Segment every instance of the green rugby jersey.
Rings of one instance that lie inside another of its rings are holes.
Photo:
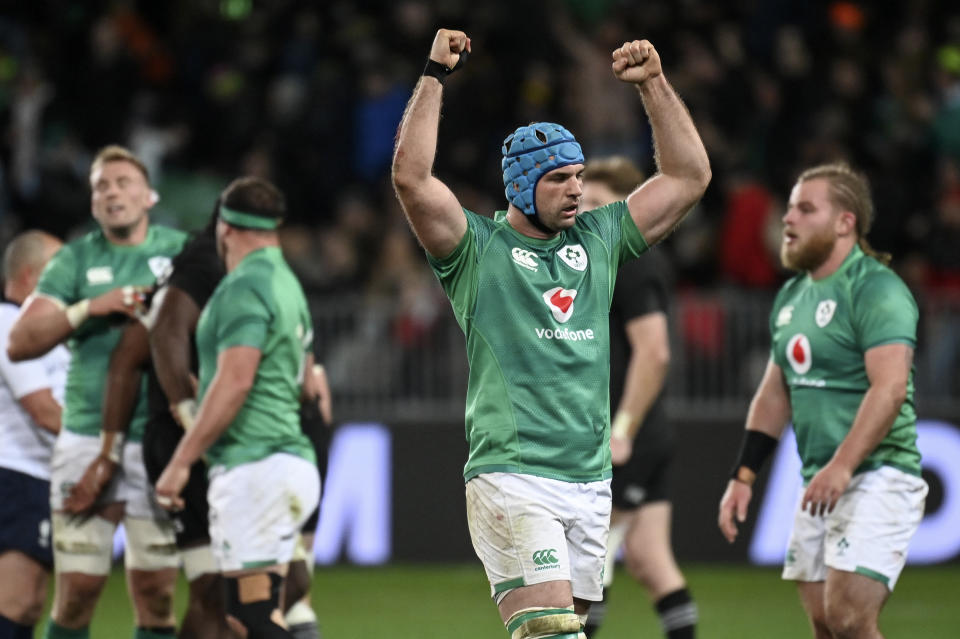
[[[464,471],[465,480],[484,472],[521,473],[574,482],[595,481],[611,477],[609,442],[609,312],[618,265],[646,250],[646,242],[631,219],[624,201],[578,215],[574,226],[551,239],[540,240],[524,236],[510,226],[502,210],[492,220],[464,209],[469,228],[453,253],[442,259],[427,257],[446,292],[465,337],[470,370],[465,417],[469,456]]]
[[[299,413],[302,378],[306,353],[312,348],[313,332],[312,321],[301,285],[285,261],[279,247],[268,247],[249,253],[218,285],[199,318],[196,336],[200,369],[198,398],[201,402],[216,372],[219,353],[231,347],[248,346],[261,350],[261,358],[252,388],[235,419],[207,452],[209,466],[222,465],[228,468],[262,459],[282,451],[316,462],[313,447],[301,430]]]
[[[144,241],[135,246],[114,244],[98,229],[66,244],[54,255],[41,275],[35,292],[68,306],[83,299],[96,297],[115,288],[128,285],[151,286],[169,267],[171,260],[181,249],[186,237],[186,233],[166,227],[151,225]],[[78,327],[65,342],[72,355],[68,371],[63,419],[64,428],[80,435],[98,436],[101,428],[101,410],[110,357],[121,336],[126,319],[123,315],[116,314],[106,317],[91,317]],[[128,431],[128,440],[140,441],[147,418],[146,381],[144,377]]]
[[[853,421],[869,385],[863,354],[872,347],[900,342],[915,347],[918,308],[906,285],[893,271],[855,247],[836,272],[818,281],[803,273],[786,282],[777,295],[770,318],[773,360],[782,368],[789,391],[793,421],[805,482],[810,480],[830,459],[853,425]],[[920,476],[920,454],[916,445],[916,416],[913,403],[914,387],[911,369],[905,400],[889,433],[857,469],[857,473],[889,465]]]

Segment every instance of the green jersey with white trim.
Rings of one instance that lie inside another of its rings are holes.
[[[609,312],[618,265],[648,249],[645,240],[632,221],[624,201],[578,215],[574,226],[545,241],[531,238],[514,231],[500,210],[492,220],[464,209],[469,227],[456,249],[443,259],[427,258],[447,293],[465,337],[470,370],[465,417],[469,455],[464,471],[465,480],[486,472],[522,473],[572,482],[595,481],[611,477],[609,442]]]
[[[227,468],[259,460],[280,452],[296,455],[315,463],[316,459],[312,445],[301,429],[299,413],[305,356],[312,348],[313,334],[312,321],[301,285],[285,261],[279,247],[266,247],[250,253],[220,282],[200,316],[196,334],[199,364],[198,401],[202,401],[216,373],[219,353],[231,347],[248,346],[260,350],[261,357],[253,384],[242,407],[229,426],[207,452],[208,466],[221,465]]]
[[[151,286],[170,266],[172,257],[180,252],[187,235],[178,230],[151,224],[143,242],[134,246],[114,244],[98,229],[66,244],[53,256],[40,277],[35,293],[67,306],[84,299],[93,298],[121,286]],[[63,419],[64,428],[80,435],[97,436],[101,428],[101,410],[110,357],[122,333],[127,318],[119,313],[104,317],[91,317],[81,324],[65,342],[72,355],[68,371]],[[126,437],[131,441],[140,441],[148,414],[146,398],[146,377],[144,377]]]
[[[902,280],[890,269],[855,246],[836,272],[820,280],[814,280],[807,274],[800,274],[785,283],[777,295],[770,318],[773,360],[783,371],[790,395],[793,423],[805,481],[809,481],[830,459],[851,428],[869,384],[864,359],[866,350],[886,344],[903,343],[915,348],[918,310],[915,300]],[[858,473],[889,465],[920,476],[920,454],[916,445],[916,417],[913,400],[914,392],[913,373],[911,369],[907,389],[907,395],[889,433],[854,472]]]

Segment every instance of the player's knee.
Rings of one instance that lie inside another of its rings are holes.
[[[45,592],[43,597],[39,597],[36,593],[24,590],[4,599],[4,611],[3,615],[16,623],[27,626],[34,626],[40,619],[43,612],[45,601]]]
[[[169,570],[153,571],[137,571],[131,571],[129,583],[132,595],[138,609],[139,617],[151,620],[151,624],[155,621],[159,623],[173,614],[173,602],[176,573]]]
[[[871,619],[869,613],[841,602],[833,603],[827,600],[825,608],[825,624],[835,639],[845,639],[863,636],[863,632],[874,626],[875,620]]]
[[[257,573],[238,577],[225,577],[226,593],[226,610],[233,630],[242,636],[252,639],[270,639],[289,638],[280,608],[280,593],[284,578],[274,573]]]
[[[59,575],[55,600],[56,606],[54,613],[55,619],[59,624],[69,626],[84,625],[84,621],[90,617],[107,578],[99,575],[92,575],[77,573]]]
[[[505,624],[512,639],[579,639],[586,636],[581,632],[581,618],[570,608],[543,608],[538,607],[522,609],[513,614]]]

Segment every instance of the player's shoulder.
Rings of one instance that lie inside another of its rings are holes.
[[[869,255],[863,255],[846,271],[845,275],[852,294],[856,297],[867,295],[872,296],[893,296],[912,297],[906,284],[898,274],[891,268]]]
[[[172,227],[156,224],[151,224],[148,239],[151,244],[158,247],[171,247],[179,251],[186,241],[188,236],[186,232]]]
[[[807,281],[808,277],[806,273],[797,273],[784,282],[779,289],[775,297],[774,306],[775,308],[791,297],[804,287]]]

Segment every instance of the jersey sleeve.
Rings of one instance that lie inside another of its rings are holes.
[[[450,300],[454,310],[458,316],[468,316],[477,295],[477,271],[478,257],[486,240],[491,235],[491,230],[486,223],[490,221],[466,209],[463,209],[468,225],[466,233],[457,246],[447,257],[437,258],[427,254],[428,262]]]
[[[597,234],[611,249],[611,254],[616,256],[618,266],[629,260],[638,256],[643,253],[649,248],[645,239],[633,220],[625,201],[618,201],[579,215],[578,220],[591,231]]]
[[[0,376],[10,389],[13,396],[17,400],[36,391],[51,387],[42,358],[33,359],[20,362],[12,362],[7,355],[7,350],[9,331],[17,316],[17,310],[4,304],[4,308],[0,312]]]
[[[919,311],[916,302],[904,282],[893,272],[887,269],[873,273],[864,279],[853,295],[854,323],[859,344],[863,351],[881,345],[893,343],[905,343],[912,347],[916,345],[916,335]]]
[[[231,310],[218,325],[216,339],[218,352],[237,346],[249,346],[262,350],[273,315],[270,305],[260,292],[269,290],[269,283],[256,277],[246,276],[231,282],[228,290],[224,291],[224,299],[228,299]]]
[[[78,284],[79,270],[77,258],[73,248],[69,245],[65,245],[58,250],[50,260],[42,272],[36,287],[36,294],[54,299],[66,305],[79,301]]]
[[[665,276],[652,252],[624,263],[617,276],[617,284],[614,290],[613,306],[617,308],[623,320],[625,321],[653,313],[660,312],[667,313],[669,300]]]

